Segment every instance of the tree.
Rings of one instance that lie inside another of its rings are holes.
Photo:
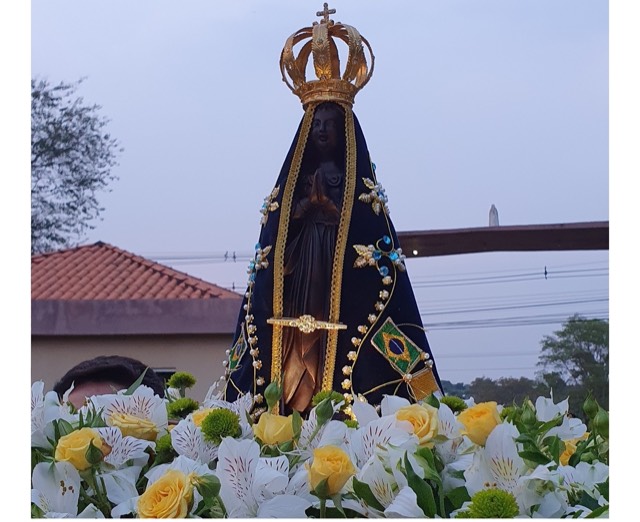
[[[609,357],[609,326],[608,321],[596,319],[585,319],[575,315],[567,320],[563,325],[562,329],[549,336],[545,336],[541,342],[542,351],[537,364],[542,370],[544,380],[548,382],[554,379],[562,378],[572,389],[570,403],[582,400],[590,393],[599,403],[603,408],[608,409]]]
[[[31,169],[32,254],[46,252],[71,245],[74,240],[81,240],[84,232],[95,227],[91,223],[104,209],[99,206],[97,193],[106,190],[110,182],[118,178],[110,172],[117,163],[116,154],[122,151],[117,140],[103,130],[110,120],[99,114],[101,106],[85,104],[83,98],[74,96],[81,81],[52,86],[47,80],[32,80]]]

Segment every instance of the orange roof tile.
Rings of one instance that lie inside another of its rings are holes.
[[[141,299],[192,299],[229,298],[238,299],[240,295],[184,273],[104,243],[98,242],[93,244],[32,257],[31,272],[31,300],[118,300]]]

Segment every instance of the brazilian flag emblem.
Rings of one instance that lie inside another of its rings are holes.
[[[408,337],[399,329],[389,316],[384,323],[372,337],[371,340],[372,345],[386,358],[395,369],[403,375],[410,372],[421,359],[422,350]]]
[[[246,350],[248,345],[245,339],[244,330],[243,326],[241,333],[233,347],[230,351],[229,357],[228,368],[230,372],[234,371],[237,367],[240,361]]]

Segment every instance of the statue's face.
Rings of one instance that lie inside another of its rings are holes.
[[[311,138],[317,149],[321,153],[326,153],[333,152],[337,147],[340,142],[339,137],[339,133],[345,131],[341,128],[342,122],[342,117],[338,109],[329,107],[321,107],[316,110],[312,124],[311,133]]]

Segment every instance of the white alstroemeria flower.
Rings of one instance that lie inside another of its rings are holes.
[[[78,503],[81,485],[81,481],[79,473],[73,465],[67,462],[54,462],[52,463],[39,463],[34,467],[32,478],[31,502],[43,511],[46,518],[78,518]],[[104,518],[100,512],[92,504],[82,512],[83,517]]]
[[[206,440],[200,427],[195,425],[190,414],[186,419],[182,419],[170,432],[171,440],[173,448],[178,454],[199,462],[205,464],[209,464],[215,461],[218,455],[218,445]]]
[[[543,422],[547,422],[558,416],[565,416],[569,409],[568,398],[556,404],[553,400],[553,395],[551,392],[551,397],[547,398],[541,396],[536,399],[535,405],[536,415],[537,419]]]
[[[597,489],[597,485],[605,482],[609,476],[609,466],[600,462],[596,462],[592,464],[584,462],[580,462],[574,467],[560,465],[557,470],[563,479],[563,482],[570,488],[583,490],[598,501],[602,496]]]
[[[381,417],[393,415],[400,409],[407,406],[411,404],[407,399],[397,396],[385,395],[380,403]]]
[[[51,444],[48,442],[46,434],[44,433],[46,424],[44,414],[45,410],[44,405],[44,381],[37,381],[32,384],[31,393],[31,443],[32,447],[50,448]]]
[[[142,470],[142,466],[136,465],[132,465],[121,469],[111,470],[102,470],[100,473],[100,479],[104,482],[106,493],[108,498],[114,505],[118,505],[138,496],[136,485]]]
[[[174,461],[151,468],[144,476],[148,478],[147,488],[163,476],[168,470],[177,470],[188,476],[199,477],[206,475],[213,475],[214,473],[205,465],[183,456],[178,456]],[[114,507],[111,512],[112,518],[120,518],[124,515],[136,512],[138,503],[140,496],[138,495],[122,502]],[[191,509],[191,515],[203,498],[194,486],[193,491],[193,505]]]
[[[569,504],[566,489],[562,485],[561,477],[557,470],[550,468],[555,467],[555,463],[551,462],[545,465],[539,465],[530,473],[521,478],[521,483],[528,492],[521,496],[523,500],[522,507],[522,512],[536,518],[560,518],[565,514]]]
[[[156,395],[152,388],[141,385],[130,395],[126,395],[124,390],[120,391],[116,394],[108,394],[92,396],[88,399],[89,404],[81,409],[84,410],[92,406],[98,411],[103,410],[102,416],[108,426],[114,425],[113,418],[122,415],[136,418],[153,423],[158,431],[158,438],[167,432],[168,423],[168,419],[166,407],[166,400]]]
[[[565,415],[560,426],[553,427],[547,432],[546,436],[548,437],[556,435],[562,440],[579,439],[587,432],[587,428],[580,418],[571,418]]]
[[[464,472],[466,487],[470,496],[483,489],[490,487],[495,487],[512,493],[516,499],[522,511],[524,508],[523,504],[528,504],[527,499],[519,497],[525,488],[519,480],[527,470],[524,460],[518,455],[517,447],[514,439],[519,435],[518,430],[511,423],[502,423],[495,427],[488,437],[484,448],[478,448],[474,455],[472,466]]]
[[[394,415],[389,415],[372,421],[367,424],[349,432],[350,437],[349,445],[352,455],[352,461],[356,467],[361,469],[370,458],[377,453],[391,451],[396,448],[402,456],[406,450],[417,448],[418,440],[411,430],[401,425],[408,424],[408,421],[398,421]]]
[[[386,518],[424,518],[425,514],[419,506],[418,506],[416,493],[409,487],[405,486],[400,491],[391,504],[385,509],[384,514]]]
[[[376,457],[368,460],[362,469],[356,474],[356,478],[361,482],[368,484],[374,496],[385,509],[394,501],[399,489],[407,483],[399,486],[394,475],[388,472],[380,458]],[[383,513],[361,501],[361,505],[364,511],[362,514],[368,518],[379,518],[383,516]]]
[[[286,457],[260,458],[260,448],[257,442],[250,440],[237,440],[226,436],[220,445],[216,473],[221,483],[220,496],[230,518],[268,517],[289,518],[305,518],[304,510],[312,504],[307,499],[287,493],[289,464]]]
[[[61,419],[73,424],[77,423],[79,415],[71,413],[69,407],[64,401],[60,401],[56,392],[52,391],[43,394],[45,384],[41,381],[37,381],[32,384],[31,395],[31,440],[32,447],[51,448],[51,445],[48,439],[53,439],[54,433],[53,421]],[[67,397],[69,392],[64,395]]]
[[[249,414],[253,405],[253,400],[250,394],[248,393],[239,396],[234,402],[230,402],[217,398],[210,397],[203,402],[202,406],[205,408],[223,408],[231,410],[238,415],[240,424],[241,432],[242,432],[240,438],[253,438],[253,431],[249,419]]]
[[[155,443],[130,436],[123,436],[121,431],[117,428],[113,427],[94,428],[100,435],[103,440],[111,449],[109,453],[104,458],[104,462],[117,469],[123,467],[129,460],[134,460],[136,465],[143,466],[148,462],[149,454],[145,451],[147,447],[155,449]]]

